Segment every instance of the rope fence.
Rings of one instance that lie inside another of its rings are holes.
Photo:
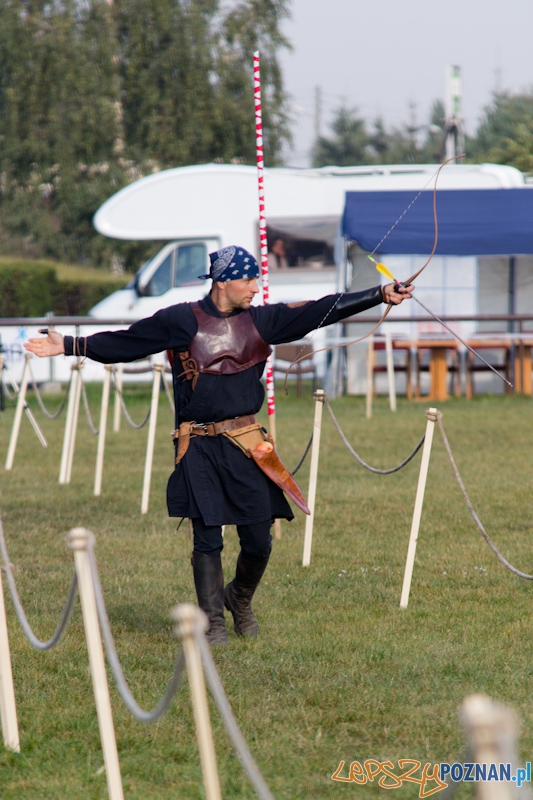
[[[48,444],[26,400],[27,387],[32,384],[41,411],[50,421],[58,419],[66,404],[67,408],[59,475],[59,484],[69,484],[71,480],[80,405],[82,401],[88,426],[94,436],[98,437],[94,490],[95,497],[101,495],[107,419],[111,376],[114,382],[115,400],[114,431],[118,432],[120,425],[120,410],[131,428],[139,430],[149,424],[141,500],[141,513],[147,513],[148,509],[160,389],[163,384],[171,410],[174,416],[174,403],[165,376],[165,366],[159,363],[124,369],[124,365],[106,365],[100,412],[100,423],[98,428],[92,418],[86,387],[83,378],[83,359],[71,365],[71,373],[66,393],[58,409],[52,414],[46,407],[34,377],[31,365],[32,356],[28,353],[25,358],[22,380],[19,387],[2,359],[2,377],[5,371],[13,387],[17,402],[5,466],[6,471],[12,469],[21,426],[22,414],[26,414],[42,446],[46,448]],[[151,402],[144,420],[138,424],[132,419],[125,402],[122,381],[122,373],[140,374],[150,371],[153,375]]]
[[[45,405],[40,392],[37,381],[35,379],[31,365],[31,360],[29,360],[29,367],[31,383],[33,389],[40,408],[45,417],[53,421],[59,417],[65,407],[69,395],[71,380],[73,378],[70,378],[66,391],[60,404],[56,412],[49,412]]]
[[[358,455],[349,442],[341,428],[334,414],[327,397],[324,401],[333,423],[343,442],[350,453],[359,464],[369,471],[375,474],[387,475],[397,472],[409,463],[419,451],[424,442],[425,436],[422,437],[412,452],[398,465],[389,469],[380,469],[373,467],[368,464]]]
[[[144,419],[138,424],[134,422],[129,413],[125,402],[121,383],[120,385],[116,378],[116,370],[113,369],[112,373],[114,384],[114,389],[116,396],[118,396],[120,403],[120,407],[128,424],[134,429],[139,430],[145,427],[150,417],[151,411],[151,406],[149,409]]]
[[[93,435],[99,435],[99,430],[95,426],[92,419],[89,406],[85,384],[82,378],[81,381],[81,388],[82,396],[86,418],[89,427]]]
[[[0,553],[9,590],[18,620],[31,645],[38,650],[50,649],[57,644],[69,621],[78,590],[80,596],[108,788],[110,800],[123,800],[123,791],[102,646],[102,639],[119,694],[129,712],[140,722],[153,723],[167,711],[182,684],[186,668],[188,673],[205,791],[208,800],[221,800],[221,795],[213,739],[205,690],[204,671],[212,692],[214,700],[245,772],[260,800],[274,800],[262,777],[236,721],[225,693],[206,639],[207,618],[201,610],[189,604],[182,604],[173,609],[172,618],[179,623],[176,632],[183,640],[176,659],[171,679],[160,701],[152,711],[145,711],[137,704],[128,687],[116,650],[110,627],[94,552],[94,535],[85,528],[72,528],[67,537],[69,547],[74,551],[75,571],[58,627],[50,640],[42,643],[31,630],[19,597],[0,519]],[[3,591],[0,580],[0,705],[2,729],[6,748],[19,752],[20,748]]]
[[[442,413],[436,409],[431,408],[426,411],[427,424],[426,435],[413,516],[400,603],[400,608],[407,608],[408,602],[422,509],[434,427],[438,424],[445,448],[460,489],[468,509],[477,527],[491,550],[501,563],[516,576],[526,580],[533,580],[533,575],[523,572],[512,565],[500,552],[487,533],[468,495],[454,458],[451,449],[442,421]]]
[[[293,476],[296,474],[303,464],[310,450],[313,440],[313,432],[311,435],[300,459],[295,467],[291,473]]]
[[[315,401],[315,415],[313,433],[302,458],[297,466],[298,469],[303,462],[311,445],[312,450],[308,495],[308,505],[310,512],[305,521],[304,544],[302,562],[302,566],[310,566],[314,521],[314,516],[318,475],[318,466],[322,419],[322,410],[325,405],[336,430],[344,444],[354,459],[363,467],[374,474],[387,475],[397,472],[411,462],[414,457],[425,444],[427,433],[423,436],[410,454],[397,466],[387,469],[379,469],[368,464],[357,453],[348,440],[333,412],[326,393],[322,390],[318,390],[314,393]]]
[[[445,430],[442,421],[442,412],[437,412],[436,418],[446,451],[453,469],[456,479],[468,509],[476,525],[489,547],[501,563],[509,570],[520,578],[528,580],[533,580],[533,575],[522,572],[512,565],[500,552],[486,531],[471,502],[453,456]]]
[[[83,361],[72,365],[71,376],[66,394],[57,411],[51,414],[44,405],[31,369],[31,356],[27,355],[20,389],[10,375],[12,385],[18,396],[16,413],[5,468],[11,470],[22,413],[26,412],[44,447],[48,445],[28,408],[25,398],[28,382],[33,384],[41,409],[49,419],[57,419],[68,399],[69,404],[64,438],[59,483],[70,483],[79,403],[82,397],[88,425],[93,434],[99,437],[94,495],[101,493],[108,391],[104,384],[100,424],[97,429],[92,419],[85,386],[82,376]],[[354,449],[340,425],[326,395],[321,389],[314,393],[316,402],[314,428],[301,457],[291,474],[296,474],[311,451],[311,470],[309,488],[309,502],[310,514],[306,520],[303,565],[309,566],[313,528],[320,441],[322,407],[325,405],[336,430],[351,456],[364,468],[374,474],[385,475],[393,474],[408,465],[423,446],[428,445],[422,488],[422,464],[419,482],[420,499],[416,500],[411,539],[413,535],[416,515],[420,515],[431,446],[426,440],[429,428],[410,454],[397,465],[387,469],[379,469],[367,463]],[[148,368],[154,372],[152,403],[144,420],[139,424],[134,423],[129,414],[124,399],[121,382],[117,377],[117,368],[107,364],[105,382],[111,374],[115,385],[115,394],[119,399],[125,418],[133,428],[140,429],[150,422],[141,505],[141,513],[147,513],[153,454],[159,390],[162,382],[172,410],[174,406],[169,387],[165,378],[165,368],[161,363]],[[522,579],[533,580],[533,576],[516,568],[502,555],[486,531],[469,498],[452,453],[442,422],[442,414],[434,408],[425,413],[429,421],[437,422],[455,476],[468,509],[481,534],[496,557],[506,568]],[[127,371],[137,375],[148,370],[144,367],[129,367]],[[418,528],[420,520],[415,523]]]
[[[406,609],[408,602],[417,542],[432,444],[434,425],[438,424],[442,439],[456,479],[467,507],[478,529],[489,547],[501,564],[519,578],[533,581],[533,575],[524,572],[515,567],[501,554],[484,527],[469,497],[455,461],[442,421],[442,413],[436,409],[430,408],[425,413],[427,424],[426,431],[412,452],[398,465],[389,469],[378,469],[366,463],[353,448],[337,420],[326,394],[320,389],[314,395],[316,401],[314,430],[303,455],[293,473],[301,466],[311,446],[313,447],[308,494],[308,505],[311,513],[306,518],[302,565],[306,567],[310,564],[318,472],[318,461],[320,444],[322,407],[325,405],[336,430],[344,444],[354,459],[363,467],[374,474],[387,475],[397,472],[411,462],[415,455],[423,448],[422,458],[413,514],[400,606]]]
[[[15,390],[11,391],[8,386],[7,383],[3,383],[3,391],[4,391],[7,398],[11,401],[15,400],[17,396],[17,392]]]
[[[179,624],[179,633],[183,638],[183,645],[177,656],[170,681],[159,703],[150,712],[141,708],[131,694],[118,657],[109,622],[94,552],[94,536],[88,531],[79,527],[69,533],[69,544],[75,553],[76,566],[58,626],[49,641],[41,641],[32,630],[19,597],[0,519],[0,555],[16,615],[24,633],[34,648],[43,651],[57,645],[70,620],[78,590],[81,598],[92,670],[96,704],[102,688],[97,686],[106,670],[93,665],[99,661],[89,642],[90,637],[104,643],[108,661],[121,698],[130,713],[140,722],[150,723],[160,718],[169,708],[183,681],[185,669],[189,672],[192,697],[200,691],[198,672],[204,673],[237,755],[257,795],[263,800],[273,800],[270,792],[258,770],[231,710],[204,634],[206,620],[179,606],[173,612],[173,617]],[[311,512],[306,522],[306,540],[304,544],[304,566],[309,564],[311,540],[307,538],[309,518],[313,522],[323,406],[327,408],[335,428],[350,453],[360,465],[375,474],[388,475],[398,471],[409,463],[422,447],[422,458],[400,607],[407,608],[435,423],[439,428],[445,449],[464,500],[475,523],[492,552],[507,569],[522,579],[533,580],[533,576],[517,569],[502,555],[487,533],[469,497],[455,460],[444,427],[442,413],[433,407],[426,411],[426,432],[410,455],[395,467],[383,470],[368,465],[356,452],[348,440],[335,416],[325,393],[320,389],[315,394],[315,415],[313,431],[302,456],[292,474],[296,473],[311,450],[309,501]],[[14,697],[7,697],[11,690],[6,656],[9,652],[3,595],[0,584],[0,704],[5,744],[11,749],[18,749],[18,730],[13,720]],[[220,800],[220,789],[214,769],[214,752],[211,733],[199,732],[201,714],[195,707],[195,715],[207,800]],[[102,745],[105,755],[110,800],[122,800],[122,786],[118,778],[118,757],[113,755],[114,730],[110,734],[110,710],[99,709],[99,715],[108,715],[107,723],[101,727]],[[158,397],[161,379],[166,386],[162,364],[154,370],[154,379],[151,412]],[[85,396],[79,365],[77,386],[73,370],[71,396]],[[93,602],[94,607],[93,622],[87,622],[91,612],[86,610]],[[150,436],[154,434],[155,414],[151,418]],[[110,381],[114,368],[109,365],[106,380]],[[449,796],[456,786],[450,785],[443,795]],[[97,434],[105,430],[104,414]],[[193,678],[190,671],[192,662],[196,664]],[[206,704],[201,700],[195,701],[201,706]],[[117,764],[112,766],[115,757]]]
[[[153,723],[166,712],[179,689],[184,676],[185,666],[183,650],[179,651],[175,664],[172,678],[160,702],[152,711],[146,711],[140,707],[132,695],[127,684],[117,653],[108,618],[94,551],[94,542],[91,536],[87,543],[87,548],[99,621],[108,659],[118,691],[128,711],[139,721],[146,723]]]
[[[126,684],[111,633],[94,551],[94,535],[83,527],[70,530],[67,539],[75,557],[75,573],[54,642],[34,642],[33,632],[29,638],[31,645],[41,650],[56,644],[69,619],[76,593],[79,589],[102,746],[109,800],[123,800],[123,790],[101,639],[121,698],[132,715],[141,722],[153,723],[165,713],[182,685],[186,668],[189,678],[206,800],[222,800],[205,688],[204,675],[235,752],[250,783],[260,800],[274,799],[257,766],[231,708],[205,636],[207,618],[197,607],[185,603],[172,609],[172,618],[179,624],[175,631],[182,639],[171,680],[161,700],[152,712],[143,711],[132,697]],[[485,778],[476,779],[476,793],[479,800],[530,800],[526,769],[520,767],[517,752],[517,718],[512,709],[483,695],[475,694],[466,698],[461,705],[459,717],[467,739],[466,755],[450,764],[442,764],[434,779],[438,781],[443,798],[449,800],[463,781],[463,765],[473,763],[486,769],[490,765],[505,765],[508,772],[507,782],[494,784]],[[0,580],[0,708],[5,747],[17,753],[20,749],[3,592]],[[0,517],[0,554],[19,622],[27,621],[12,576],[13,566],[10,562]],[[428,419],[433,424],[439,419]]]

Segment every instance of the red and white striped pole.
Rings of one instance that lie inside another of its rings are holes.
[[[259,51],[255,51],[254,56],[254,92],[257,172],[258,179],[259,215],[260,247],[263,304],[268,304],[269,300],[268,265],[268,253],[264,191],[264,158],[261,99],[260,64]],[[272,355],[268,359],[266,365],[266,382],[269,431],[274,441],[276,441],[275,408],[275,397],[273,360]],[[274,526],[274,538],[281,539],[281,531],[280,520],[276,518]]]
[[[264,157],[263,142],[261,96],[260,67],[259,51],[255,51],[254,56],[254,94],[256,141],[256,152],[258,183],[260,248],[262,283],[263,304],[268,304],[269,300],[267,233],[266,226],[264,190]],[[275,401],[274,376],[272,356],[269,356],[266,367],[266,380],[269,426],[271,434],[275,440]]]

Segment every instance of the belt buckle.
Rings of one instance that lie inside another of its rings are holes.
[[[214,436],[215,434],[214,428],[215,422],[210,422],[208,423],[195,423],[192,429],[202,429],[205,435],[210,436]],[[210,429],[211,427],[211,433]]]

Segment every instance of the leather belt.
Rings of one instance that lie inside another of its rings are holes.
[[[283,464],[275,450],[273,440],[270,435],[261,435],[260,431],[261,427],[254,415],[248,415],[214,423],[183,422],[173,435],[174,440],[178,440],[176,464],[180,462],[188,449],[191,436],[207,436],[214,437],[220,435],[225,435],[249,457],[254,461],[262,472],[288,495],[306,514],[311,514],[304,496],[292,475]],[[271,443],[267,449],[260,449],[260,444]]]
[[[243,416],[216,422],[200,423],[193,421],[182,422],[178,430],[173,431],[173,439],[178,441],[178,450],[176,458],[176,465],[182,459],[188,448],[191,436],[206,436],[213,437],[253,425],[257,425],[257,421],[254,415],[245,415]]]

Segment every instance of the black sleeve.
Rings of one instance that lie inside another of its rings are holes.
[[[256,326],[264,341],[270,344],[279,344],[296,340],[305,336],[312,330],[333,324],[343,319],[378,305],[382,302],[381,285],[359,292],[338,294],[327,296],[319,300],[300,303],[278,304],[254,307],[250,309]]]
[[[161,310],[151,317],[133,323],[128,329],[117,331],[109,331],[98,333],[85,337],[64,337],[65,354],[85,356],[101,363],[131,362],[168,349],[186,350],[197,329],[197,324],[193,313],[188,304],[183,303]]]

